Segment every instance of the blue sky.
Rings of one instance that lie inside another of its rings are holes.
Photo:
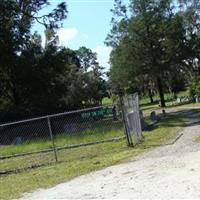
[[[96,52],[97,52],[98,58],[100,64],[108,69],[109,67],[108,61],[111,48],[105,46],[104,41],[111,28],[110,22],[111,20],[112,14],[109,10],[113,8],[114,0],[65,0],[68,7],[68,17],[65,21],[62,28],[57,33],[60,39],[60,44],[73,49],[77,49],[81,46],[85,46],[91,49]],[[43,14],[53,9],[62,0],[50,0],[51,5],[46,8],[38,14]],[[36,24],[33,29],[38,31],[44,38],[43,31],[43,27],[38,24]]]

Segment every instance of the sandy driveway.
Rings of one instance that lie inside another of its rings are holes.
[[[130,199],[137,198],[141,199],[144,198],[153,199],[157,198],[161,199],[182,198],[196,198],[200,199],[200,145],[193,143],[193,139],[198,135],[200,135],[200,127],[199,123],[195,123],[200,119],[197,119],[191,114],[192,123],[184,129],[181,136],[177,142],[172,145],[167,145],[156,148],[140,156],[134,158],[127,163],[114,166],[92,173],[78,177],[66,183],[63,183],[49,189],[40,189],[32,193],[24,194],[23,199],[100,199]]]

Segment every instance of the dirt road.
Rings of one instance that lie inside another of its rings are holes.
[[[196,198],[200,199],[200,145],[193,142],[194,138],[198,135],[200,135],[200,125],[199,121],[193,113],[188,113],[191,117],[191,123],[183,130],[180,138],[174,144],[164,145],[156,148],[144,154],[134,158],[127,163],[114,166],[92,173],[78,177],[66,183],[63,183],[49,189],[40,189],[32,193],[24,194],[23,199],[130,199],[137,198],[141,199],[146,198],[151,199],[160,198],[158,199],[185,198]]]

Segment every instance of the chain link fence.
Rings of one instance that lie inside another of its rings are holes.
[[[47,116],[26,120],[4,124],[0,124],[0,174],[4,174],[23,170],[62,161],[66,161],[70,155],[69,149],[78,147],[119,140],[124,138],[122,120],[120,111],[117,106],[112,106],[110,105],[79,110],[68,112]]]
[[[138,94],[134,94],[121,98],[121,105],[112,105],[96,107],[68,112],[51,115],[15,122],[0,125],[0,175],[3,174],[14,173],[29,169],[35,168],[40,166],[47,165],[57,162],[65,162],[73,159],[73,152],[69,149],[83,147],[96,144],[117,141],[126,138],[128,146],[133,146],[141,140],[142,136],[140,121]]]

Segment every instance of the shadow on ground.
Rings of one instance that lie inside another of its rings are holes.
[[[200,125],[200,117],[195,112],[196,109],[183,109],[185,110],[175,111],[169,111],[166,113],[166,117],[161,114],[158,115],[159,119],[158,123],[157,123],[150,125],[146,131],[149,132],[155,129],[159,126],[161,128],[174,127],[178,127],[182,128],[196,126],[196,125]],[[147,145],[146,144],[144,148],[148,148],[155,147],[172,145],[176,143],[183,135],[180,130],[180,132],[177,132],[177,133],[176,137],[172,140],[170,140],[170,142],[158,144]]]

